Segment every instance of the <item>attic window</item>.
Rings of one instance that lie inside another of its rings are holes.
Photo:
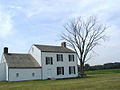
[[[19,77],[19,73],[16,73],[16,77]]]
[[[32,52],[34,52],[34,48],[32,46]]]

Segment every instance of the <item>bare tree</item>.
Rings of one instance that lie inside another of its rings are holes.
[[[93,16],[89,17],[88,19],[83,19],[80,17],[77,18],[73,20],[66,24],[65,24],[64,28],[65,28],[67,32],[66,33],[62,33],[61,38],[61,39],[66,41],[67,43],[68,44],[75,50],[78,58],[80,62],[80,76],[83,77],[84,73],[84,66],[85,62],[87,62],[90,58],[91,60],[91,55],[87,55],[92,51],[93,51],[94,47],[96,47],[98,44],[99,46],[102,40],[104,41],[106,38],[106,37],[105,33],[104,33],[107,28],[106,26],[101,24],[98,22],[96,17],[91,17]]]

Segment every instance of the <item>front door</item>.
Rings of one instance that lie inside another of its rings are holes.
[[[51,78],[51,73],[52,75],[51,70],[52,69],[48,69],[47,72],[48,79],[49,78]]]

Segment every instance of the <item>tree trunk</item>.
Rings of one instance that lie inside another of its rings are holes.
[[[84,77],[85,76],[84,71],[84,65],[81,61],[80,63],[80,76],[78,77]]]

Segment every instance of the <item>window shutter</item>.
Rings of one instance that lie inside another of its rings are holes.
[[[64,75],[64,67],[62,67],[62,75]]]
[[[69,74],[71,74],[71,67],[69,67]]]
[[[59,67],[57,67],[57,75],[59,75]]]
[[[48,63],[48,58],[46,56],[46,66]]]
[[[71,71],[69,66],[69,74],[71,74]]]
[[[61,53],[61,58],[62,60],[60,61],[63,61],[63,55]]]
[[[51,56],[51,64],[53,64],[53,58]]]
[[[70,55],[68,55],[68,58],[70,62]]]
[[[74,75],[76,73],[75,70],[75,65],[74,68]]]
[[[58,54],[56,55],[57,57],[57,62],[58,60]]]
[[[74,54],[73,56],[73,62],[74,60]]]

